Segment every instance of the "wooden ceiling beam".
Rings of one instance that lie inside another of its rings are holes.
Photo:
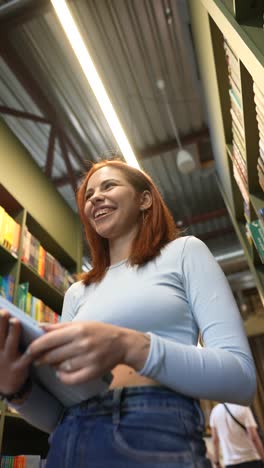
[[[28,94],[33,100],[40,110],[50,122],[54,123],[57,119],[54,107],[53,108],[45,97],[36,79],[32,75],[27,68],[20,57],[10,41],[1,33],[0,42],[0,54],[8,66],[12,71],[23,87]]]
[[[0,113],[6,115],[10,115],[18,118],[22,118],[30,120],[34,122],[49,124],[51,123],[47,118],[30,113],[23,111],[15,109],[13,109],[7,106],[1,105],[0,106]]]
[[[213,218],[217,218],[227,216],[229,216],[227,210],[224,206],[224,208],[219,209],[197,215],[190,217],[182,219],[181,218],[182,225],[187,226],[200,223],[205,222]]]
[[[46,161],[45,168],[45,173],[47,176],[47,177],[51,178],[52,173],[52,169],[54,158],[54,151],[55,145],[56,131],[54,126],[52,126],[50,131],[48,148]]]
[[[145,149],[136,151],[137,156],[139,161],[143,159],[150,158],[157,155],[161,155],[165,153],[179,149],[178,143],[176,139],[173,139],[166,142],[151,146]],[[183,147],[192,144],[197,143],[203,139],[209,139],[209,132],[208,128],[203,128],[200,130],[180,137],[181,143]]]
[[[60,126],[60,117],[56,111],[55,107],[50,104],[37,81],[23,62],[10,41],[3,35],[1,30],[0,39],[0,54],[8,66],[12,71],[23,87],[45,117],[49,123],[55,125],[58,129]],[[61,124],[61,131],[64,135],[67,141],[68,146],[70,146],[72,155],[77,159],[81,166],[85,168],[86,166],[84,158],[76,151],[75,147],[68,135],[62,130],[63,126]],[[80,137],[78,141],[82,141]]]
[[[139,160],[150,158],[157,155],[161,155],[173,150],[178,149],[178,144],[176,140],[172,140],[158,145],[154,145],[150,147],[140,151],[136,151]],[[201,140],[209,138],[209,130],[206,128],[204,128],[199,131],[191,133],[182,137],[181,138],[182,145],[185,146],[189,144],[196,143]],[[56,187],[61,187],[70,183],[70,178],[66,174],[60,177],[53,178],[53,182]],[[214,159],[200,163],[201,167],[204,169],[211,167],[214,163]],[[85,172],[89,170],[89,165],[93,162],[86,160],[82,165]],[[85,174],[77,171],[74,175],[78,178],[82,177]],[[66,140],[67,142],[67,135]]]
[[[67,149],[65,143],[63,134],[60,132],[58,132],[60,146],[61,148],[63,159],[64,159],[68,174],[69,174],[69,178],[74,194],[75,196],[76,194],[77,186],[77,182],[76,177],[71,164]]]

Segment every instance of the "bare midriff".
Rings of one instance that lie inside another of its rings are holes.
[[[128,366],[124,365],[118,365],[112,370],[113,378],[112,382],[109,389],[124,387],[135,386],[144,386],[148,385],[153,386],[160,386],[160,383],[150,378],[143,376],[139,375],[136,371]]]

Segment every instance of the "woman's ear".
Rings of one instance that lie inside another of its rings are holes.
[[[140,199],[140,209],[141,211],[146,210],[152,206],[152,196],[149,190],[144,190],[146,191],[142,192]]]

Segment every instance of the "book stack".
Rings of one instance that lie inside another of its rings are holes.
[[[22,256],[21,258],[22,262],[28,265],[40,276],[57,288],[61,292],[65,292],[68,288],[75,280],[68,270],[61,265],[50,252],[46,251],[40,243],[40,242],[28,229],[26,225],[25,227],[23,237]]]
[[[29,282],[25,282],[18,285],[18,289],[17,306],[21,309],[28,315],[40,322],[44,322],[55,323],[59,322],[60,316],[49,307],[40,299],[32,295],[29,291]]]
[[[253,86],[254,92],[254,98],[256,109],[256,116],[258,125],[259,135],[259,155],[258,159],[257,168],[260,188],[264,191],[264,94],[254,82]]]
[[[241,93],[240,68],[239,61],[227,40],[224,40],[224,46],[228,68],[228,72],[230,87],[229,91],[230,101],[230,110],[232,121],[232,152],[233,174],[244,200],[245,213],[249,212],[249,204],[248,181],[246,158],[245,140],[244,121]]]
[[[0,207],[0,244],[8,250],[14,255],[17,255],[18,251],[20,235],[20,230],[21,230],[20,226],[5,210],[1,205]]]

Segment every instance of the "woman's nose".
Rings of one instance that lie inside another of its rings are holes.
[[[93,203],[91,204],[95,204],[99,201],[103,200],[103,198],[104,198],[102,193],[100,192],[94,192],[92,196],[91,194],[90,201]]]

